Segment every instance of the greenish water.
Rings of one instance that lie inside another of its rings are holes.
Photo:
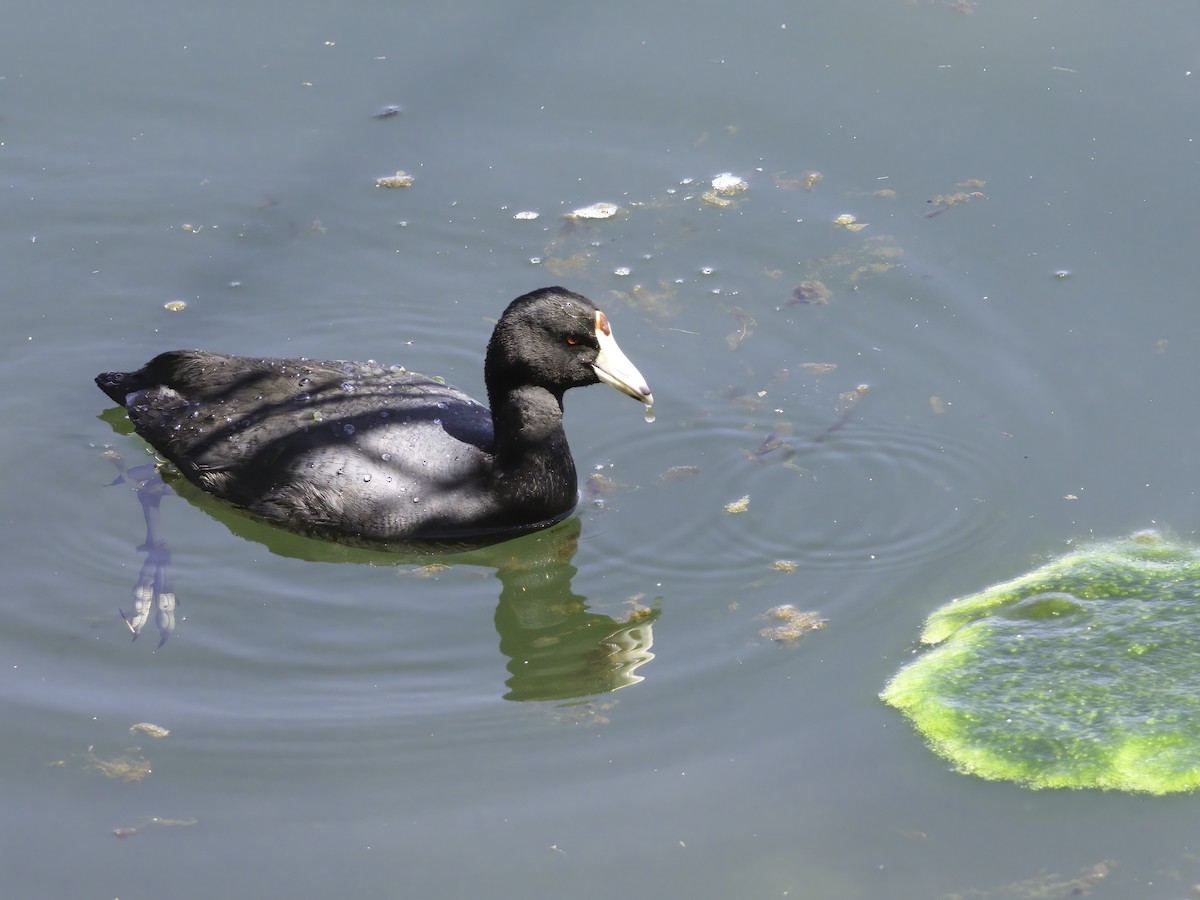
[[[1198,150],[1196,9],[1180,1],[1102,11],[1082,2],[863,3],[464,5],[442,7],[117,3],[102,10],[15,3],[0,34],[0,238],[5,266],[0,504],[4,523],[0,703],[6,717],[2,867],[7,896],[117,897],[308,896],[1010,897],[1029,878],[1112,897],[1182,897],[1199,878],[1192,832],[1200,799],[1028,790],[954,774],[877,694],[913,650],[924,616],[947,600],[1021,573],[1081,536],[1114,537],[1153,525],[1195,539],[1196,254],[1190,248]],[[143,447],[117,427],[91,377],[176,347],[401,363],[482,396],[481,359],[491,322],[514,295],[559,282],[597,301],[655,394],[657,422],[645,424],[636,403],[600,388],[568,394],[567,428],[580,472],[600,475],[567,527],[446,567],[319,546],[262,529],[190,495],[162,501],[178,607],[174,635],[159,649],[153,628],[132,644],[120,616],[142,565],[143,514],[103,452],[145,463]],[[786,603],[828,621],[794,642],[762,636]],[[599,201],[622,207],[613,219],[571,223],[563,215]],[[746,191],[704,198],[720,173],[745,180]],[[820,281],[826,303],[796,300],[800,284]],[[416,178],[407,189],[374,186],[400,169]],[[171,730],[163,739],[128,729],[145,721]]]

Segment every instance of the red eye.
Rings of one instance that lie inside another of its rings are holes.
[[[573,346],[577,344],[577,341],[573,338],[567,337],[566,341],[569,346]]]

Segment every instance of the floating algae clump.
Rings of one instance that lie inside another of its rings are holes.
[[[880,696],[908,716],[937,753],[954,763],[959,770],[989,779],[1014,781],[1031,788],[1094,788],[1162,794],[1200,788],[1200,548],[1169,541],[1150,531],[1120,540],[1090,545],[1052,561],[1031,573],[942,606],[927,619],[921,642],[935,646],[899,671]]]

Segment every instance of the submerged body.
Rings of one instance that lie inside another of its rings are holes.
[[[488,346],[485,375],[491,409],[459,391],[427,377],[372,364],[226,356],[198,350],[163,353],[135,373],[105,373],[95,379],[103,391],[126,408],[135,430],[197,486],[284,527],[318,536],[372,541],[448,539],[533,530],[569,515],[577,500],[576,472],[562,425],[562,395],[567,389],[603,381],[650,405],[653,398],[641,375],[617,347],[605,316],[584,297],[561,288],[545,288],[514,300],[499,320]]]

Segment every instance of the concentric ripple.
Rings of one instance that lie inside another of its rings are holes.
[[[795,563],[800,570],[848,570],[871,566],[908,567],[937,556],[963,551],[980,542],[990,521],[1003,512],[1005,486],[1011,482],[1002,435],[982,433],[961,437],[935,421],[926,430],[910,423],[891,424],[853,418],[831,433],[818,424],[779,435],[763,429],[697,425],[687,435],[660,428],[637,442],[643,466],[655,460],[661,469],[638,483],[638,490],[619,497],[623,531],[636,530],[640,540],[621,551],[625,562],[661,573],[760,573],[776,563]],[[615,463],[613,479],[624,482],[624,465]],[[594,525],[603,531],[607,524],[602,516]],[[612,456],[628,460],[628,450]]]

